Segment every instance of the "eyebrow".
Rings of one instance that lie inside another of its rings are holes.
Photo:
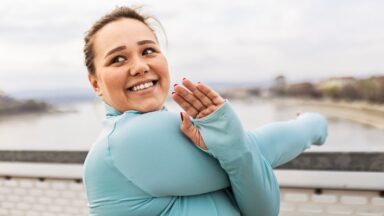
[[[119,46],[115,48],[114,48],[107,53],[104,58],[116,52],[123,50],[127,48],[124,44],[123,46]],[[150,40],[141,40],[143,41],[138,41],[137,43],[138,45],[153,44],[157,44],[154,41]]]
[[[126,46],[119,46],[115,48],[114,48],[107,53],[104,58],[105,58],[110,55],[116,52],[126,49]]]
[[[143,40],[136,43],[139,45],[150,44],[156,44],[154,41],[150,40]]]

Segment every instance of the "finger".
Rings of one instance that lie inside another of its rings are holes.
[[[185,114],[186,113],[180,112],[181,117],[182,121],[180,127],[181,131],[196,145],[201,148],[207,150],[207,148],[197,127],[192,124],[191,121],[190,117]]]
[[[194,119],[199,112],[198,110],[197,110],[182,97],[176,93],[173,93],[172,96],[173,100],[178,104],[179,104],[181,108],[191,116],[192,116]]]
[[[199,83],[196,87],[203,93],[216,105],[220,105],[224,103],[224,100],[218,93],[207,86],[205,84]]]
[[[199,111],[205,109],[205,106],[201,103],[199,99],[196,98],[193,94],[183,87],[178,85],[177,84],[174,88],[175,93],[181,96],[182,97],[197,110]]]
[[[213,103],[209,98],[198,89],[196,84],[195,84],[191,81],[185,78],[184,77],[182,82],[185,87],[195,95],[195,97],[199,99],[204,106],[208,107],[212,105]]]
[[[202,118],[209,115],[215,111],[217,107],[213,106],[211,106],[206,109],[198,113],[196,117],[194,118]]]
[[[196,90],[196,84],[193,83],[193,82],[186,78],[183,78],[182,82],[185,87],[192,92]]]

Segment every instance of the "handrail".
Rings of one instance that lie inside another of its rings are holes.
[[[48,163],[69,164],[81,164],[83,163],[88,152],[86,151],[43,151],[21,150],[0,150],[0,161],[5,162],[17,162],[40,163]]]
[[[278,170],[301,170],[344,171],[371,172],[384,172],[384,152],[306,152],[288,163],[276,168]],[[88,151],[32,151],[0,150],[0,162],[17,162],[67,164],[83,164]]]

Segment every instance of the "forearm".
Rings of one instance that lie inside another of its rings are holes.
[[[279,186],[271,166],[261,155],[256,146],[251,146],[249,150],[240,157],[232,161],[225,162],[221,162],[221,166],[225,169],[228,174],[233,193],[237,203],[243,215],[250,216],[248,215],[261,216],[277,216],[279,212],[280,200],[280,195]]]
[[[250,130],[246,132],[252,144],[257,145],[265,159],[270,163],[272,167],[277,167],[295,158],[313,144],[323,144],[327,136],[327,123],[324,117],[315,113],[305,113],[296,118],[298,119],[282,122],[275,122],[253,130]]]
[[[251,141],[247,136],[242,127],[235,113],[227,103],[208,118],[195,121],[195,123],[200,130],[208,148],[207,152],[214,156],[219,162],[221,166],[228,174],[233,193],[242,214],[247,215],[274,216],[278,214],[279,208],[279,187],[270,164],[264,158],[256,145],[250,145]]]

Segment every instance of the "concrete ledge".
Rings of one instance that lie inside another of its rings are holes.
[[[80,164],[59,164],[37,163],[10,162],[0,162],[0,177],[23,177],[45,179],[45,178],[58,179],[81,179],[82,177],[83,166]]]
[[[333,171],[345,171],[368,172],[384,172],[384,152],[377,153],[371,152],[306,152],[288,163],[281,166],[275,169],[290,170],[300,170]]]
[[[332,189],[351,190],[355,189],[360,190],[369,190],[384,191],[384,172],[368,172],[322,171],[294,170],[275,170],[275,174],[280,186],[286,188],[311,188]],[[58,164],[36,163],[8,162],[0,162],[0,178],[11,178],[15,177],[24,178],[53,179],[69,179],[81,181],[83,168],[82,164]]]
[[[70,164],[81,164],[83,163],[88,152],[86,151],[0,151],[0,161],[7,162],[18,162],[41,163],[49,163]]]
[[[384,190],[384,152],[379,153],[369,152],[306,152],[290,162],[275,169],[276,176],[280,185],[289,188],[324,188],[370,190]],[[87,153],[86,151],[0,151],[0,177],[29,177],[43,179],[47,178],[62,179],[75,179],[80,180],[82,176],[82,165]]]
[[[360,190],[373,190],[384,191],[384,172],[356,172],[334,171],[314,171],[292,170],[276,170],[275,173],[280,186],[287,188],[311,188],[332,189],[351,190],[355,189]]]
[[[278,170],[297,170],[328,171],[343,171],[366,172],[384,172],[384,152],[306,152],[290,162],[281,166],[276,168]],[[87,154],[87,151],[0,151],[0,161],[5,162],[19,162],[38,163],[61,164],[82,164]]]

